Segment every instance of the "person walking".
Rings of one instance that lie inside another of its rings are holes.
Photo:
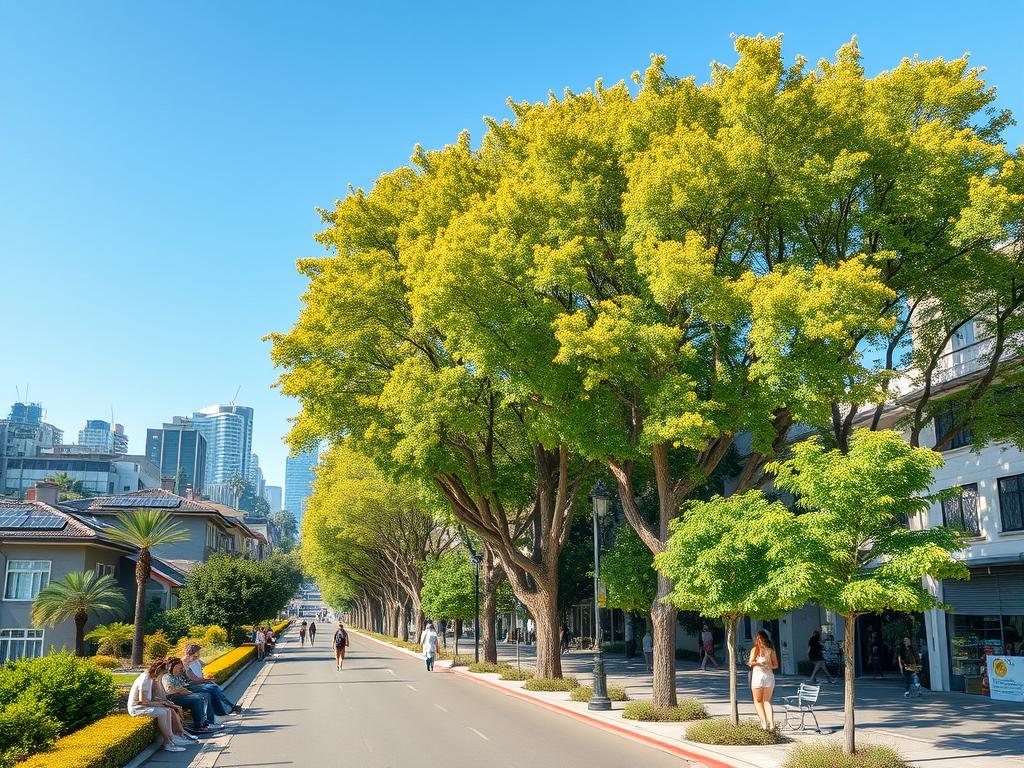
[[[336,667],[337,671],[342,671],[347,646],[349,645],[349,637],[347,632],[344,628],[343,623],[339,621],[337,630],[334,634],[334,645],[336,656]]]
[[[701,671],[706,671],[706,666],[709,660],[713,663],[716,669],[720,667],[714,655],[714,637],[707,624],[704,624],[702,629],[701,638],[701,644],[702,658],[700,666]]]
[[[813,663],[813,667],[810,677],[810,683],[817,683],[817,675],[819,671],[824,670],[830,684],[835,682],[834,678],[826,662],[825,662],[820,630],[814,630],[808,642],[808,659]]]
[[[315,639],[316,631],[316,626],[315,622],[310,622],[308,631],[309,639],[311,647],[313,646]]]
[[[751,668],[751,678],[750,682],[754,704],[763,729],[770,732],[775,729],[773,708],[771,700],[775,685],[775,678],[774,671],[779,665],[777,657],[769,635],[766,630],[762,629],[757,632],[747,663]]]
[[[254,633],[254,640],[257,651],[257,659],[261,660],[265,657],[266,647],[266,641],[267,639],[261,627],[257,627]]]
[[[307,630],[307,621],[303,620],[299,628],[300,642],[300,646],[304,647],[306,638]]]
[[[434,628],[433,623],[428,621],[420,639],[423,657],[425,661],[427,671],[432,673],[438,649],[438,636]]]
[[[645,660],[646,671],[650,673],[653,669],[653,638],[649,628],[648,628],[642,640],[642,648]]]
[[[909,636],[904,636],[903,641],[897,653],[897,660],[900,671],[904,678],[905,698],[909,698],[911,694],[911,688],[915,686],[918,696],[922,695],[919,673],[923,669],[920,655],[914,647]]]

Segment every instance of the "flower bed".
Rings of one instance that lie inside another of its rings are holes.
[[[16,768],[120,768],[143,750],[156,738],[157,732],[155,721],[148,717],[134,717],[124,714],[116,714],[101,719],[57,741],[51,750],[34,755],[16,764]]]
[[[214,678],[219,683],[223,683],[232,675],[256,656],[256,647],[252,644],[245,644],[227,652],[205,666],[204,671],[206,676]]]

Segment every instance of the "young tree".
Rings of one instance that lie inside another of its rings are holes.
[[[61,471],[45,477],[44,481],[55,483],[58,487],[58,492],[60,500],[71,500],[80,499],[84,497],[83,486],[81,481],[73,479],[67,472]]]
[[[84,657],[85,626],[90,615],[96,616],[106,613],[120,615],[127,611],[128,605],[123,594],[110,575],[99,576],[93,571],[71,572],[50,583],[40,591],[33,603],[31,615],[33,626],[53,626],[64,621],[73,620],[75,627],[75,654]]]
[[[805,603],[812,592],[812,569],[803,557],[795,515],[780,502],[770,502],[758,489],[739,495],[689,503],[683,516],[672,523],[672,533],[665,551],[655,556],[656,568],[673,582],[673,588],[668,598],[677,608],[696,611],[704,616],[722,619],[725,625],[729,666],[730,714],[733,725],[738,724],[736,637],[737,621],[744,616],[766,619],[775,618]]]
[[[932,450],[912,447],[897,432],[859,430],[852,434],[847,452],[826,449],[816,437],[794,445],[791,459],[771,465],[776,487],[794,494],[800,507],[809,511],[799,517],[799,540],[812,569],[813,601],[844,617],[845,698],[844,749],[849,755],[855,751],[855,639],[857,615],[888,610],[915,613],[941,605],[923,584],[924,578],[943,579],[967,578],[969,569],[951,555],[965,545],[962,532],[942,527],[909,531],[903,520],[927,509],[933,499],[927,495],[934,469],[942,465],[942,458]]]
[[[422,596],[424,613],[431,618],[456,621],[470,621],[476,616],[476,596],[474,568],[466,552],[460,549],[449,551],[425,561],[423,565],[423,591]],[[455,654],[458,654],[459,633],[455,632]]]
[[[120,658],[124,658],[124,649],[130,646],[133,639],[134,629],[133,625],[121,622],[113,622],[106,625],[99,625],[85,635],[85,639],[98,643],[98,652]]]
[[[657,573],[654,568],[654,557],[631,526],[623,525],[618,529],[613,548],[602,556],[600,576],[607,590],[607,606],[631,612],[649,613],[657,591]]]
[[[138,551],[135,573],[136,587],[131,664],[138,667],[143,663],[145,608],[145,585],[151,574],[152,550],[158,547],[188,540],[189,534],[186,529],[176,524],[172,516],[165,510],[151,509],[136,509],[120,513],[114,525],[106,533],[112,540],[132,547]]]

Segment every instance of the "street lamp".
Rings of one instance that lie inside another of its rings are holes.
[[[602,481],[598,480],[591,492],[593,508],[594,577],[594,615],[595,619],[593,677],[593,693],[588,705],[588,710],[611,710],[611,702],[607,694],[607,683],[602,650],[602,637],[600,594],[600,539],[599,520],[604,518],[609,508],[610,501],[608,493]]]
[[[480,565],[483,559],[482,555],[474,552],[472,552],[471,557],[475,570],[475,616],[474,639],[475,644],[474,655],[475,662],[479,664],[480,630],[480,594],[479,589]]]

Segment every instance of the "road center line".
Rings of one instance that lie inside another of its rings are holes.
[[[366,747],[368,751],[372,753],[374,751],[372,747],[368,741],[365,737],[362,738],[363,742]]]
[[[414,692],[418,690],[413,686],[414,685],[409,684],[407,684],[407,687]]]
[[[488,737],[476,729],[468,725],[467,728],[481,738],[488,741],[490,740]]]
[[[439,704],[435,703],[434,706],[440,710],[448,714],[448,710],[446,708]]]

